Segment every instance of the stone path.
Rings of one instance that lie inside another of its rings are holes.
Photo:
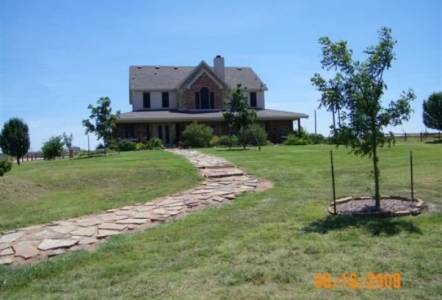
[[[196,151],[172,149],[167,151],[184,156],[197,167],[206,179],[202,184],[195,188],[144,203],[140,203],[116,209],[110,209],[102,213],[37,225],[10,231],[0,232],[0,265],[34,263],[70,251],[81,249],[91,249],[105,240],[109,236],[121,234],[131,231],[139,231],[156,225],[162,222],[182,217],[193,211],[200,210],[206,205],[223,203],[235,199],[236,195],[245,191],[269,188],[271,184],[248,175],[227,161],[217,157],[202,154]]]

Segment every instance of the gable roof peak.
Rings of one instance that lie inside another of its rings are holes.
[[[214,69],[207,64],[203,59],[178,85],[177,88],[186,88],[188,87],[204,73],[205,73],[215,81],[220,87],[229,88],[231,87],[215,73]]]

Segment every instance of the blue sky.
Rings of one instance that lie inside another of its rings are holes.
[[[395,132],[419,132],[425,130],[422,120],[422,101],[434,92],[442,90],[442,34],[441,30],[442,6],[440,0],[361,0],[219,1],[129,1],[11,0],[1,0],[0,5],[0,127],[11,117],[20,117],[29,124],[32,150],[39,150],[46,138],[66,132],[74,135],[74,145],[87,149],[87,141],[81,121],[90,115],[87,106],[103,96],[111,97],[113,110],[130,111],[128,96],[128,65],[163,65],[196,66],[202,59],[212,66],[215,55],[223,55],[227,66],[251,66],[267,85],[266,108],[306,113],[311,117],[301,123],[310,132],[314,132],[314,114],[320,95],[311,85],[310,78],[317,72],[325,74],[320,65],[321,55],[318,37],[329,36],[333,41],[347,40],[357,59],[364,59],[362,52],[366,47],[377,42],[377,30],[382,26],[391,27],[393,36],[398,42],[395,48],[396,60],[385,76],[388,89],[382,98],[385,103],[397,99],[403,90],[413,88],[418,98],[412,104],[414,112],[409,122],[398,127],[386,129]],[[323,109],[317,111],[318,132],[328,136],[331,115]],[[98,143],[91,135],[91,149]]]

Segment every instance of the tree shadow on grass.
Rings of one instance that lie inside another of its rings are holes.
[[[228,148],[226,149],[218,149],[215,151],[247,151],[252,149],[249,148],[245,148],[247,149],[239,148],[241,149],[237,148]]]
[[[311,233],[320,233],[324,234],[330,231],[339,230],[347,228],[361,228],[366,230],[374,236],[384,235],[391,236],[397,235],[404,231],[410,233],[423,234],[419,227],[418,227],[410,221],[399,218],[386,218],[364,217],[338,216],[333,216],[329,215],[323,219],[312,222],[302,229],[304,232]]]
[[[434,140],[432,141],[425,141],[425,144],[442,144],[442,140]]]
[[[94,154],[92,155],[88,155],[75,157],[72,159],[77,160],[85,159],[98,158],[103,158],[112,156],[112,154],[107,154],[106,156],[103,154]]]

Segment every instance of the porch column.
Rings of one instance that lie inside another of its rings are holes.
[[[300,119],[297,120],[297,125],[298,129],[297,132],[298,130],[298,135],[300,135],[301,131],[301,124]]]

